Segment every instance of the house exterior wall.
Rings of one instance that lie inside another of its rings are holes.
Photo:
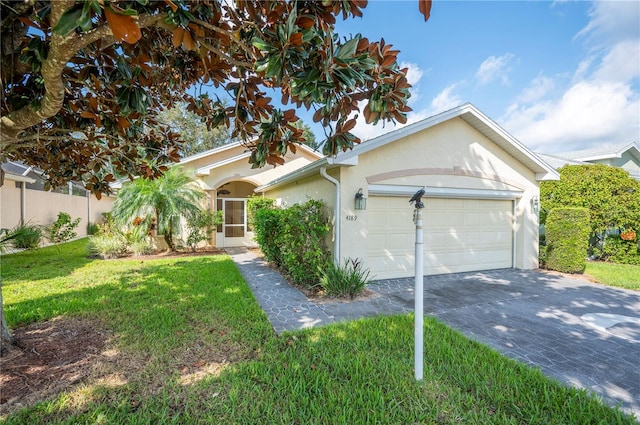
[[[104,196],[99,200],[94,196],[89,197],[36,190],[25,189],[25,212],[24,219],[25,223],[40,225],[49,225],[55,221],[59,212],[66,212],[74,219],[79,217],[81,219],[76,231],[78,237],[87,236],[87,222],[99,223],[103,220],[102,213],[110,211],[115,198]],[[20,224],[21,212],[21,189],[17,187],[14,181],[6,180],[0,191],[0,228],[12,228]]]
[[[361,188],[366,198],[373,196],[368,193],[369,185],[380,184],[389,185],[502,190],[515,190],[523,192],[522,197],[516,201],[515,245],[516,249],[515,267],[525,269],[538,268],[538,215],[532,209],[531,200],[539,195],[539,188],[534,172],[489,140],[460,118],[455,118],[359,155],[357,166],[344,166],[329,173],[339,178],[341,185],[341,210],[339,214],[341,232],[340,249],[341,257],[367,259],[368,210],[355,210],[355,194]],[[287,204],[303,201],[309,198],[322,199],[333,209],[333,185],[318,175],[304,180],[292,182],[267,192],[266,196],[278,199]],[[407,208],[410,218],[412,210],[407,196]]]

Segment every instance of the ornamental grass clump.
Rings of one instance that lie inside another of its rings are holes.
[[[352,299],[363,292],[370,279],[370,270],[362,268],[361,260],[357,259],[346,258],[343,265],[331,263],[322,271],[322,275],[320,281],[320,285],[329,296],[338,297],[348,297]]]

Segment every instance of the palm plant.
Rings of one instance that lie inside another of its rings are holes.
[[[112,210],[113,218],[120,224],[129,224],[138,217],[152,217],[156,219],[158,233],[164,234],[164,239],[171,250],[175,250],[174,235],[178,229],[180,218],[188,218],[202,210],[206,194],[195,182],[178,167],[171,167],[160,177],[152,180],[144,178],[140,178],[123,186],[119,193]]]

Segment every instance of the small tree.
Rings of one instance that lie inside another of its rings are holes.
[[[178,167],[172,167],[162,176],[156,179],[141,178],[123,186],[113,206],[112,213],[116,222],[122,225],[130,223],[137,217],[153,216],[156,220],[158,233],[163,234],[168,247],[172,250],[176,249],[174,238],[175,233],[178,232],[180,219],[184,218],[188,220],[193,216],[199,214],[203,208],[202,204],[206,197],[206,193],[188,176]]]
[[[217,225],[221,224],[223,221],[222,211],[217,211],[215,212],[205,209],[187,218],[187,233],[186,244],[195,252],[197,245],[201,242],[205,241],[210,238],[211,234]]]
[[[546,265],[550,269],[568,273],[582,273],[586,266],[586,261],[590,228],[589,211],[585,208],[557,208],[550,211],[547,218],[546,231]]]
[[[76,237],[77,233],[75,231],[79,224],[81,218],[72,219],[68,213],[60,212],[57,217],[57,220],[49,226],[45,227],[44,230],[46,238],[52,243],[61,243],[69,241]]]

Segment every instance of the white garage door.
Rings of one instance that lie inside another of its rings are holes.
[[[424,260],[425,274],[438,274],[512,267],[512,200],[488,200],[429,198],[422,200],[426,203],[423,212],[424,238]],[[377,279],[412,276],[414,271],[415,226],[412,220],[413,210],[406,197],[370,196],[368,208],[368,250],[369,268]]]

